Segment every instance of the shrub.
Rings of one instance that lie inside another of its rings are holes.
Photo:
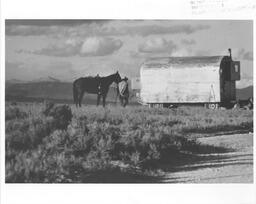
[[[42,142],[43,138],[47,136],[52,132],[54,127],[52,123],[52,119],[50,118],[31,118],[29,119],[16,121],[7,123],[6,126],[6,148],[9,148],[17,150],[25,150],[35,148]]]
[[[6,182],[76,182],[89,181],[93,174],[96,180],[99,171],[103,176],[105,172],[112,173],[121,171],[143,172],[154,171],[158,168],[157,164],[165,160],[177,162],[177,155],[184,151],[191,153],[205,152],[210,149],[214,152],[220,150],[199,144],[196,139],[191,139],[192,134],[201,134],[206,137],[209,133],[214,133],[235,128],[242,130],[252,129],[253,123],[252,111],[229,110],[213,111],[200,108],[179,108],[171,110],[167,109],[150,109],[142,107],[122,108],[114,107],[98,108],[94,106],[81,109],[72,109],[66,105],[60,105],[56,106],[50,102],[43,107],[39,103],[24,107],[19,104],[17,112],[6,121]],[[25,110],[26,117],[20,116],[21,110]],[[121,163],[122,167],[118,167]]]
[[[43,112],[44,115],[53,117],[54,121],[54,122],[56,129],[67,129],[67,127],[71,121],[72,119],[72,113],[70,107],[67,105],[61,105],[54,107],[54,104],[52,103],[46,103],[46,107],[44,111]]]
[[[36,150],[18,153],[14,159],[10,162],[6,162],[6,182],[8,183],[12,182],[17,183],[31,183],[29,182],[36,183],[46,182],[49,183],[68,182],[75,181],[77,172],[82,169],[82,163],[80,159],[73,156],[69,155],[64,152],[61,153],[48,155],[46,151],[41,147]]]
[[[28,115],[26,112],[22,111],[17,107],[16,106],[14,107],[8,107],[5,112],[5,118],[6,120],[19,119],[23,119],[29,116]]]
[[[122,145],[121,151],[122,159],[127,162],[135,166],[142,167],[151,167],[148,164],[156,162],[166,156],[165,152],[178,152],[183,146],[183,144],[187,144],[187,139],[183,137],[174,135],[167,134],[162,131],[158,132],[158,131],[151,130],[151,132],[147,132],[143,130],[136,130],[129,135],[125,137],[121,138],[121,147]]]
[[[51,111],[55,104],[53,102],[49,101],[45,101],[44,104],[44,106],[42,112],[45,116],[49,116],[50,111]]]

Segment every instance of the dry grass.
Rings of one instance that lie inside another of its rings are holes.
[[[200,134],[200,137],[232,130],[241,131],[251,131],[253,124],[253,112],[248,110],[209,110],[202,108],[182,107],[174,110],[166,109],[149,109],[145,107],[130,107],[124,108],[117,106],[109,106],[105,108],[93,106],[88,106],[78,109],[72,106],[73,119],[66,130],[60,130],[52,117],[47,117],[42,114],[43,106],[35,103],[29,104],[22,103],[17,105],[6,104],[6,182],[91,182],[95,181],[90,175],[96,176],[94,172],[101,172],[120,176],[140,173],[144,174],[152,170],[156,171],[155,164],[168,156],[168,160],[175,160],[175,155],[183,151],[194,153],[200,151],[223,151],[223,149],[206,147],[197,142],[194,136]],[[119,164],[123,164],[127,168],[121,168]],[[105,182],[98,178],[96,182]]]

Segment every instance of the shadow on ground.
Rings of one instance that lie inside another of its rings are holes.
[[[90,173],[83,175],[81,179],[81,183],[158,183],[164,178],[161,176],[151,176],[143,175],[139,173],[123,172],[118,169],[117,170],[107,171],[98,171]]]
[[[89,173],[84,174],[79,180],[83,183],[179,183],[184,181],[193,183],[195,181],[185,177],[181,178],[182,177],[174,177],[168,178],[164,175],[167,173],[170,174],[178,172],[188,172],[198,170],[202,170],[206,168],[211,168],[211,169],[229,166],[234,167],[238,165],[252,165],[252,159],[253,154],[241,153],[234,153],[234,150],[221,147],[217,147],[208,145],[201,145],[199,148],[195,149],[191,152],[165,152],[164,158],[159,161],[151,162],[146,164],[142,167],[144,171],[122,171],[118,168],[114,170],[108,171],[100,171]],[[144,174],[145,170],[152,172],[163,172],[161,173],[155,173],[152,177],[152,175],[149,176]],[[222,177],[225,178],[230,176],[227,175]],[[240,174],[236,176],[242,176]],[[237,175],[232,175],[233,177]]]

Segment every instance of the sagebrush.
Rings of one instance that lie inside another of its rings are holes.
[[[253,113],[249,110],[208,110],[204,108],[183,107],[175,109],[151,109],[144,107],[131,107],[123,108],[116,106],[110,106],[105,108],[93,106],[86,106],[80,109],[73,107],[69,110],[68,106],[57,113],[53,111],[52,114],[45,114],[43,104],[19,104],[14,106],[6,104],[6,182],[93,182],[92,176],[97,172],[114,172],[127,173],[127,171],[144,173],[150,170],[157,170],[157,163],[164,159],[175,160],[175,154],[184,151],[193,153],[199,150],[201,145],[196,140],[197,135],[204,136],[225,131],[252,131],[253,121]],[[64,121],[62,111],[67,119]]]

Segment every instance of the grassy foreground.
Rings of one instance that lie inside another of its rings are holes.
[[[177,154],[185,152],[189,154],[220,150],[216,147],[206,147],[197,142],[196,137],[203,137],[212,134],[221,134],[228,131],[253,131],[253,112],[249,110],[208,110],[204,108],[190,107],[182,107],[175,109],[150,109],[146,107],[131,107],[123,108],[119,106],[109,106],[105,108],[93,106],[85,106],[79,110],[71,106],[73,117],[67,128],[59,128],[53,117],[42,115],[43,105],[34,103],[28,104],[6,104],[6,182],[31,182],[35,183],[82,182],[154,182],[154,177],[160,174],[158,164],[162,161],[168,159],[168,162],[174,163],[177,158]]]

